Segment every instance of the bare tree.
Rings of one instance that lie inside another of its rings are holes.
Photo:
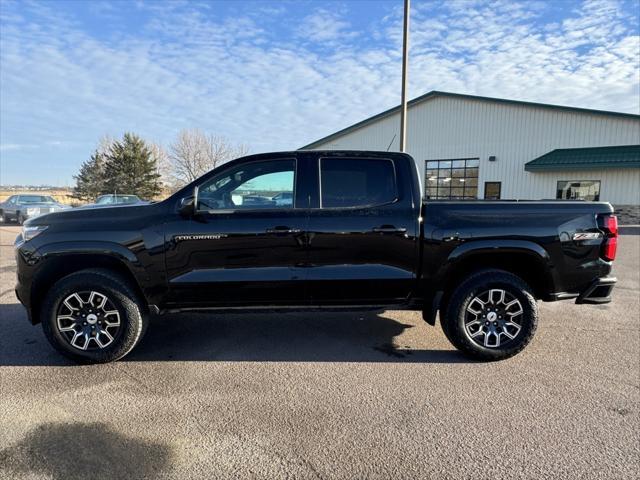
[[[153,142],[149,142],[149,146],[152,156],[155,160],[157,168],[157,172],[160,176],[160,178],[163,188],[164,193],[172,192],[176,190],[176,183],[172,173],[172,164],[169,158],[169,156],[166,150],[162,144]]]
[[[244,155],[249,151],[245,145],[233,145],[224,137],[207,134],[197,128],[190,130],[182,130],[174,143],[170,145],[168,157],[171,174],[171,182],[175,187],[183,185],[192,181],[221,164]]]

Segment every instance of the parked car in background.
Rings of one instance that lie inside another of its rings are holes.
[[[62,204],[54,200],[51,196],[32,194],[14,195],[10,197],[4,202],[0,203],[0,223],[5,223],[11,221],[15,221],[21,225],[29,218],[71,208],[70,206]]]
[[[81,208],[89,208],[106,207],[126,205],[138,205],[147,204],[150,202],[140,199],[137,195],[129,194],[108,194],[99,196],[94,203],[85,205]]]
[[[271,200],[275,201],[275,205],[280,206],[292,206],[293,204],[293,193],[291,192],[281,192],[271,198],[273,199]]]
[[[273,200],[265,196],[253,195],[246,195],[242,197],[242,206],[246,207],[250,206],[258,208],[263,207],[268,208],[266,207],[271,207],[276,206],[276,202]]]

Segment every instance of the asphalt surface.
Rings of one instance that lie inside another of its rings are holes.
[[[300,313],[249,315],[175,315],[155,318],[141,344],[122,362],[99,366],[74,366],[52,350],[39,327],[31,327],[13,293],[14,267],[12,244],[18,228],[0,225],[0,478],[56,479],[175,478],[339,479],[390,478],[512,479],[517,478],[637,478],[640,467],[640,277],[640,236],[637,228],[622,237],[615,272],[619,279],[611,305],[578,306],[570,302],[541,304],[541,322],[533,343],[517,357],[497,363],[470,362],[451,348],[440,329],[427,326],[416,312],[350,313]]]

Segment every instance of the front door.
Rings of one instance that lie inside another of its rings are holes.
[[[178,306],[209,307],[300,305],[305,304],[305,291],[304,276],[307,253],[304,237],[307,224],[307,210],[308,195],[298,195],[297,158],[265,158],[260,159],[231,166],[203,182],[199,187],[196,214],[191,218],[183,218],[176,214],[176,219],[166,225],[166,241],[168,248],[166,259],[171,304]]]
[[[364,154],[348,156],[328,153],[316,160],[316,188],[309,214],[309,255],[308,290],[311,303],[325,305],[384,305],[405,303],[415,286],[418,261],[418,206],[413,205],[412,179],[408,157],[387,158]]]

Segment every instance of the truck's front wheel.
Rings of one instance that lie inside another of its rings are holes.
[[[531,340],[536,330],[538,317],[537,305],[531,289],[520,277],[501,270],[484,270],[472,275],[456,288],[450,298],[442,323],[446,335],[455,347],[471,357],[482,360],[498,360],[508,358],[518,353],[526,347]]]
[[[120,276],[107,270],[96,269],[79,271],[68,276],[55,283],[46,296],[42,306],[41,314],[43,329],[48,340],[59,352],[79,363],[104,363],[118,360],[131,351],[140,340],[145,329],[147,320],[135,293],[126,280]]]

